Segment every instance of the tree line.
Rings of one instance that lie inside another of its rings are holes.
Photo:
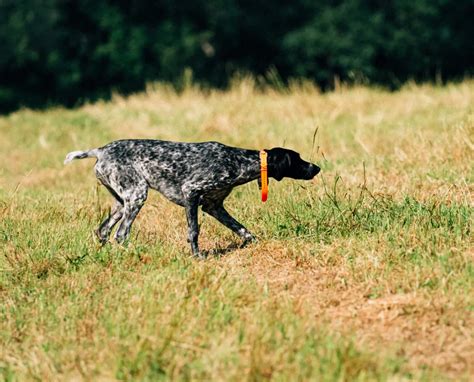
[[[474,59],[473,28],[474,0],[291,0],[195,0],[191,1],[175,0],[0,0],[0,112],[7,112],[22,106],[39,107],[55,104],[75,105],[83,101],[109,96],[112,91],[124,93],[140,90],[149,81],[169,81],[179,88],[186,67],[192,71],[194,80],[205,86],[225,87],[235,73],[277,76],[282,85],[291,78],[310,79],[324,90],[334,87],[334,79],[350,83],[366,83],[396,88],[408,80],[425,81],[444,81],[473,75]]]

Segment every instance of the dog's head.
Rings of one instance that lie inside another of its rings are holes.
[[[308,180],[312,179],[320,172],[320,168],[316,165],[312,163],[304,161],[297,152],[287,149],[277,147],[266,151],[268,155],[268,175],[273,178],[279,181],[285,177],[296,179]]]

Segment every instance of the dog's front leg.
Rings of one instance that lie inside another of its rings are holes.
[[[185,207],[188,226],[188,241],[191,245],[192,254],[197,257],[204,258],[199,252],[198,241],[199,232],[198,217],[199,195],[193,195],[187,198],[187,202]]]
[[[207,213],[212,216],[222,224],[234,232],[241,237],[244,241],[243,246],[251,242],[256,241],[256,239],[247,229],[228,213],[221,202],[220,204],[203,205],[203,211]]]

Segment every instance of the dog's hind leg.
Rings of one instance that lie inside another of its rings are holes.
[[[131,188],[123,193],[124,197],[123,217],[118,229],[115,233],[114,237],[117,242],[122,243],[127,240],[130,234],[131,227],[137,215],[147,199],[148,187],[147,183],[143,181],[135,185]]]
[[[105,244],[107,242],[111,232],[114,226],[119,222],[123,215],[124,204],[123,200],[114,189],[104,182],[104,179],[98,178],[101,182],[107,189],[115,199],[115,202],[108,217],[105,219],[95,231],[95,235],[96,234],[101,244]]]
[[[113,206],[109,215],[101,224],[95,232],[101,244],[105,244],[107,242],[111,232],[114,226],[119,222],[123,215],[123,207],[124,209],[123,201],[116,200]]]

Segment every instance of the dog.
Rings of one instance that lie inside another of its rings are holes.
[[[185,208],[188,227],[188,239],[193,255],[202,258],[198,245],[199,228],[198,223],[198,207],[241,237],[245,243],[255,240],[254,236],[241,224],[228,213],[223,205],[225,199],[235,187],[258,179],[260,184],[261,167],[259,151],[228,146],[218,142],[205,142],[193,143],[138,139],[114,141],[102,147],[85,151],[75,151],[67,154],[64,163],[67,164],[73,160],[93,157],[98,159],[95,165],[96,176],[116,200],[108,216],[95,231],[102,245],[107,242],[114,227],[120,220],[120,224],[114,235],[115,241],[122,243],[128,239],[133,222],[146,200],[150,188],[158,191],[171,201]],[[302,160],[298,152],[278,147],[266,150],[268,176],[278,181],[287,178],[311,180],[320,172],[320,168],[315,164]]]

